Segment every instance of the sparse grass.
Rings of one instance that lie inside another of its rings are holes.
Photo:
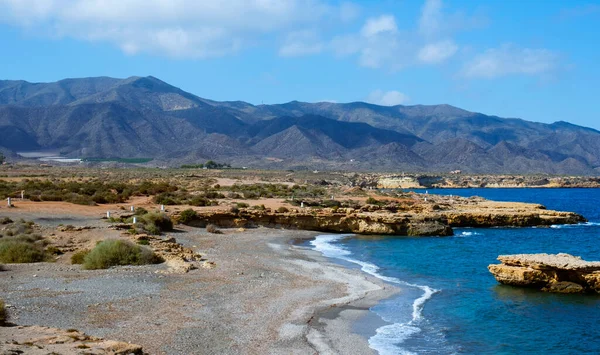
[[[71,256],[71,263],[79,265],[84,263],[84,260],[86,256],[90,253],[90,250],[84,249],[86,250],[82,250],[78,251]]]
[[[105,269],[113,266],[132,265],[140,265],[160,263],[163,260],[155,254],[152,250],[132,243],[128,241],[120,240],[107,240],[98,244],[89,254],[85,256],[83,265],[84,269],[92,270],[97,269]]]

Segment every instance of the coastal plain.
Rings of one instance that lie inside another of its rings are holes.
[[[6,264],[0,274],[0,299],[4,299],[12,326],[0,328],[0,351],[50,351],[61,344],[60,353],[78,353],[84,345],[92,348],[93,343],[80,336],[64,337],[64,331],[71,330],[112,341],[139,345],[144,353],[154,354],[203,353],[210,354],[281,354],[328,353],[357,354],[372,353],[366,335],[357,330],[357,321],[367,319],[369,307],[401,290],[359,270],[335,264],[304,245],[308,241],[323,233],[401,234],[407,225],[406,235],[449,235],[453,227],[538,226],[579,223],[586,220],[575,213],[551,211],[535,204],[493,202],[477,198],[464,198],[371,189],[358,175],[306,172],[217,171],[193,169],[100,169],[18,166],[2,168],[1,188],[12,200],[12,206],[0,206],[0,216],[12,221],[27,220],[44,240],[47,251],[54,250],[51,262]],[[124,240],[146,245],[162,257],[164,263],[139,266],[119,266],[101,270],[85,270],[71,263],[71,257],[78,252],[94,248],[100,241],[113,239]],[[165,215],[176,224],[168,231],[149,232],[136,221],[138,211]],[[96,353],[119,353],[105,348]],[[211,233],[209,225],[219,228]]]

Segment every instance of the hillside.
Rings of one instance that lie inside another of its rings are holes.
[[[252,105],[241,101],[217,102],[190,94],[153,77],[133,77],[125,79],[100,78],[65,79],[54,83],[31,83],[23,81],[0,81],[0,151],[10,153],[28,151],[57,151],[68,157],[123,158],[155,158],[154,163],[175,165],[212,159],[239,165],[268,168],[347,169],[435,171],[461,170],[474,173],[506,173],[597,174],[600,170],[600,132],[564,122],[545,124],[473,113],[448,105],[380,106],[359,102],[342,104],[293,102],[277,105]]]

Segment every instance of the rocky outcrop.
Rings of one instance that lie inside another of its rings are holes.
[[[529,176],[517,175],[471,175],[453,174],[435,176],[431,175],[411,174],[404,174],[401,176],[380,176],[376,179],[378,188],[394,189],[427,188],[526,188],[530,187],[543,188],[596,188],[600,187],[600,178],[593,176],[589,177],[585,176],[566,177],[551,177],[544,175],[537,176],[533,175]]]
[[[3,354],[74,354],[109,354],[116,355],[145,354],[141,346],[128,343],[103,339],[87,335],[76,330],[66,330],[37,326],[14,326],[12,327],[0,327],[0,353]]]
[[[309,230],[324,232],[391,235],[424,236],[447,236],[453,234],[452,228],[438,218],[417,217],[412,215],[387,213],[362,213],[323,211],[319,213],[308,211],[298,211],[282,213],[276,212],[243,210],[238,212],[208,212],[199,214],[196,220],[190,223],[195,226],[204,227],[209,224],[214,224],[220,227],[229,228],[243,228],[264,227]]]
[[[372,205],[364,206],[360,209],[344,208],[334,209],[326,208],[318,211],[309,209],[296,209],[283,213],[271,210],[259,211],[245,209],[234,212],[217,211],[199,212],[196,220],[191,223],[200,228],[210,224],[226,228],[240,228],[265,227],[310,230],[323,232],[413,236],[448,236],[453,235],[452,227],[493,227],[512,226],[516,227],[535,226],[547,226],[555,224],[573,224],[587,221],[583,217],[574,213],[551,211],[547,210],[540,205],[494,203],[487,201],[474,202],[470,205],[464,202],[450,206],[433,204],[415,205],[408,210],[389,210],[383,207]],[[431,196],[432,200],[444,198]]]
[[[561,253],[562,254],[531,254],[503,255],[498,257],[502,264],[493,264],[488,266],[489,271],[493,274],[497,281],[503,284],[515,286],[536,288],[546,292],[569,293],[580,293],[591,292],[600,293],[600,262],[593,262],[585,261],[579,257]]]

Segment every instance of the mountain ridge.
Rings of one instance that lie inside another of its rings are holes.
[[[263,168],[284,168],[298,166],[323,169],[446,171],[450,169],[476,173],[508,173],[597,174],[600,170],[600,131],[562,121],[546,124],[515,118],[504,118],[468,111],[448,104],[380,106],[363,102],[337,103],[326,102],[310,103],[298,101],[271,105],[254,105],[241,101],[215,101],[193,95],[152,76],[134,76],[124,79],[106,77],[88,78],[71,78],[49,83],[33,83],[17,80],[0,80],[0,149],[10,152],[54,149],[69,157],[154,158],[156,163],[175,165],[207,158]]]

